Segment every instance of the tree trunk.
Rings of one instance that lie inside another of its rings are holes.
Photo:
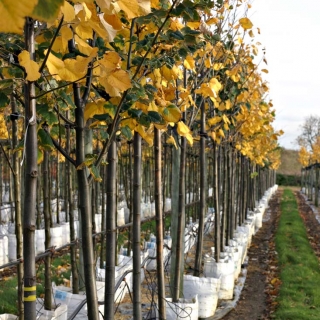
[[[156,221],[157,257],[157,270],[158,292],[159,320],[166,320],[165,292],[164,264],[163,255],[163,247],[164,243],[163,238],[163,213],[161,205],[161,184],[162,180],[161,175],[161,134],[159,129],[154,128],[154,143],[155,165],[155,170],[154,179],[155,183],[154,187],[155,201]]]
[[[200,208],[199,219],[198,236],[196,252],[195,261],[194,272],[194,276],[200,276],[201,267],[202,259],[203,243],[204,223],[204,217],[205,219],[207,205],[206,204],[206,181],[207,175],[206,158],[206,154],[205,150],[206,146],[206,139],[207,137],[205,129],[205,104],[206,103],[202,102],[201,107],[201,117],[200,140]]]
[[[142,320],[141,305],[141,265],[140,258],[141,254],[140,243],[140,236],[141,208],[141,172],[142,174],[141,165],[142,161],[141,148],[141,137],[136,131],[134,134],[134,161],[133,184],[133,320]]]
[[[65,164],[66,171],[67,187],[66,186],[67,194],[67,198],[64,200],[69,204],[65,207],[69,211],[65,213],[69,218],[70,240],[72,243],[75,239],[75,229],[74,210],[74,206],[73,187],[72,189],[73,183],[72,173],[73,169],[67,160]],[[70,261],[71,265],[72,283],[72,291],[75,295],[79,293],[79,280],[77,262],[76,256],[78,250],[76,246],[70,246]],[[71,148],[70,143],[70,128],[68,125],[66,128],[66,150],[69,155]],[[68,116],[69,110],[66,114],[67,118]]]
[[[102,199],[101,208],[102,208],[101,213],[101,241],[100,260],[100,266],[99,266],[101,269],[104,268],[105,247],[105,233],[104,233],[106,229],[106,199],[105,195],[106,189],[104,181],[105,181],[106,173],[105,175],[106,170],[106,166],[102,166],[101,170],[102,182],[101,191],[102,195]]]
[[[59,160],[58,155],[56,160],[56,164],[55,179],[56,177],[55,183],[56,181],[55,187],[56,199],[57,203],[56,210],[57,220],[57,224],[60,224],[60,199],[59,195],[60,185],[60,175]]]
[[[45,225],[45,249],[48,249],[51,245],[50,222],[50,217],[49,206],[51,205],[49,201],[49,155],[48,151],[44,151],[44,158],[42,166],[43,172],[42,170],[43,178],[43,209]],[[45,295],[44,304],[45,310],[52,310],[52,305],[51,270],[51,256],[47,255],[45,258],[45,285],[44,283],[45,291]]]
[[[226,231],[227,229],[227,195],[229,192],[228,188],[227,169],[227,161],[228,147],[222,148],[223,170],[222,168],[223,172],[222,178],[223,176],[222,184],[223,182],[222,188],[223,186],[222,193],[222,216],[221,237],[222,239],[221,244],[221,251],[224,251],[224,246],[229,244],[228,243],[228,235]]]
[[[90,200],[90,190],[87,177],[87,168],[77,169],[78,193],[78,199],[81,222],[82,251],[83,257],[83,265],[88,311],[88,319],[93,320],[98,320],[99,318],[98,306],[95,275],[95,265],[93,249],[92,232],[92,220]],[[85,127],[84,120],[84,106],[80,98],[80,84],[74,84],[75,102],[76,107],[75,111],[76,137],[76,165],[77,167],[85,161],[85,140],[84,131]]]
[[[107,156],[107,163],[108,161],[107,170],[106,191],[107,195],[106,226],[106,241],[107,245],[106,250],[105,283],[105,295],[104,318],[106,320],[114,320],[114,304],[115,272],[115,267],[116,261],[115,257],[116,253],[116,215],[117,211],[116,196],[116,183],[117,161],[117,155],[116,142],[113,140],[110,145],[110,147]]]
[[[23,250],[22,227],[21,204],[21,194],[20,175],[19,156],[19,152],[13,152],[13,167],[14,173],[13,177],[14,189],[15,213],[15,226],[16,244],[17,242],[16,251],[16,255],[18,260],[23,259]],[[18,299],[17,306],[19,314],[19,320],[24,320],[23,290],[23,264],[19,263],[17,266],[17,273],[18,295]],[[18,143],[18,128],[15,117],[12,117],[12,148],[13,150],[17,147]],[[12,114],[14,114],[18,111],[15,99],[12,94],[11,99]],[[1,184],[2,186],[2,179]]]
[[[35,87],[34,83],[27,81],[25,87],[25,118],[27,122],[25,137],[26,141],[24,150],[25,154],[25,161],[26,165],[25,172],[24,216],[23,231],[24,279],[24,299],[25,319],[32,320],[36,320],[36,281],[35,258],[35,223],[36,205],[37,183],[38,170],[37,159],[38,153],[37,132],[36,109],[36,100],[30,98],[35,96]],[[34,60],[35,51],[34,40],[34,22],[32,18],[27,18],[25,28],[26,49],[30,54],[30,58]]]
[[[178,204],[177,227],[177,236],[175,252],[173,250],[172,255],[175,255],[176,259],[175,263],[174,268],[175,275],[173,281],[173,286],[172,301],[177,303],[183,292],[183,274],[184,262],[183,258],[184,254],[184,240],[185,218],[185,179],[186,157],[186,138],[182,136],[180,142],[181,146],[180,157],[179,180],[179,195]]]
[[[219,193],[218,172],[218,149],[217,145],[214,144],[213,150],[214,172],[214,181],[213,192],[214,198],[215,220],[215,258],[216,262],[219,262],[220,256],[221,241],[220,228],[220,208],[219,197]]]

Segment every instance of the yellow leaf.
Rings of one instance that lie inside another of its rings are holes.
[[[154,8],[158,8],[160,1],[158,0],[152,0],[150,1],[151,3],[151,7]]]
[[[103,67],[107,73],[111,72],[111,71],[120,67],[121,58],[120,58],[119,54],[114,51],[110,51],[106,53],[105,53],[103,57],[99,62]]]
[[[99,100],[95,102],[88,103],[85,105],[84,112],[84,119],[85,123],[89,118],[91,118],[95,115],[103,114],[107,113],[105,109],[104,104],[106,103],[104,99],[103,100]]]
[[[106,32],[107,33],[107,37],[105,37],[105,40],[108,42],[113,42],[114,39],[117,33],[117,30],[111,25],[106,21],[104,20],[104,16],[103,14],[99,14],[99,17],[101,24]]]
[[[199,29],[200,25],[200,21],[193,21],[195,22],[191,21],[193,22],[187,22],[187,26],[194,30]]]
[[[79,37],[80,36],[75,35],[75,40],[78,46],[79,51],[84,54],[88,56],[90,56],[93,50],[93,47],[92,47],[85,41]]]
[[[104,27],[102,25],[100,21],[98,22],[99,21],[88,20],[88,23],[93,30],[97,33],[97,35],[104,39],[104,38],[108,38],[108,34]]]
[[[30,16],[35,6],[38,2],[38,0],[21,0],[17,1],[5,0],[0,0],[0,17],[1,15],[0,24],[0,32],[7,33],[15,33],[22,34],[25,21],[25,17]]]
[[[75,12],[74,8],[69,2],[65,1],[64,0],[64,4],[65,5],[61,6],[61,12],[63,13],[64,17],[64,21],[66,22],[70,22],[74,20],[75,18]]]
[[[184,67],[189,70],[194,70],[195,66],[195,63],[193,57],[190,55],[188,55],[184,61]]]
[[[223,120],[225,124],[230,124],[230,121],[226,115],[224,114],[222,117]]]
[[[207,120],[207,121],[210,126],[212,126],[220,122],[221,121],[221,117],[217,116],[214,117]]]
[[[269,70],[265,69],[260,70],[265,73],[268,73],[268,71]]]
[[[82,22],[78,24],[75,29],[78,36],[82,38],[83,39],[92,39],[93,35],[93,31],[91,26],[90,26],[88,22]]]
[[[105,14],[104,15],[104,20],[116,30],[118,30],[122,29],[122,23],[118,15],[112,14],[113,15]]]
[[[179,121],[177,124],[177,133],[180,135],[185,137],[191,146],[193,145],[193,139],[189,127],[185,125],[182,121]]]
[[[5,117],[4,119],[4,114],[2,113],[0,113],[0,139],[1,139],[5,140],[9,138],[8,133],[6,122]]]
[[[219,23],[219,19],[215,17],[211,18],[206,21],[206,24],[210,25],[214,24],[218,24]]]
[[[72,81],[76,81],[84,77],[86,73],[89,64],[92,59],[97,53],[98,48],[93,48],[92,53],[89,57],[83,57],[79,56],[75,59],[67,59],[63,61],[50,53],[47,62],[47,66],[51,75],[55,77],[58,80]]]
[[[120,91],[120,90],[114,87],[109,83],[107,78],[100,77],[99,80],[100,84],[104,87],[107,93],[112,97],[119,97],[121,92]]]
[[[231,102],[229,98],[226,102],[225,100],[225,106],[226,110],[232,109],[231,108]]]
[[[52,45],[52,50],[57,53],[65,53],[67,51],[68,41],[69,40],[67,40],[61,36],[58,36],[54,42],[53,47]]]
[[[110,6],[112,1],[110,0],[96,0],[97,3],[101,10],[102,9],[110,9]]]
[[[219,79],[213,78],[211,80],[210,78],[209,84],[211,88],[212,89],[213,89],[215,93],[217,93],[221,90],[222,86],[222,84],[217,80]]]
[[[220,137],[225,137],[225,135],[222,129],[218,129],[220,130],[218,132]]]
[[[30,55],[28,51],[24,50],[18,55],[18,57],[20,65],[24,67],[26,71],[27,75],[26,80],[31,81],[35,81],[39,79],[41,75],[39,72],[39,68],[38,64],[34,61],[30,59]]]
[[[80,57],[78,55],[77,60],[72,59],[68,59],[64,60],[64,68],[60,69],[58,73],[59,75],[62,80],[71,81],[76,81],[85,76],[87,67],[88,67],[88,64],[84,64],[78,63],[78,61]]]
[[[145,15],[150,13],[151,11],[151,1],[149,0],[138,0],[139,10],[139,15]]]
[[[205,60],[205,64],[206,68],[211,68],[212,64],[211,60],[212,59],[208,58]]]
[[[167,144],[173,144],[174,145],[177,150],[178,148],[176,142],[173,136],[171,134],[166,141]]]
[[[179,108],[172,104],[170,105],[167,106],[167,107],[163,109],[162,114],[163,119],[167,122],[173,122],[175,123],[179,121],[181,117],[181,112]]]
[[[73,38],[73,33],[71,29],[69,28],[71,27],[69,27],[65,25],[64,27],[63,25],[60,31],[62,37],[67,41]]]
[[[138,16],[139,16],[139,5],[137,1],[138,0],[118,0],[117,3],[121,9],[122,10],[126,13],[129,19],[132,19]]]
[[[212,98],[216,97],[216,93],[211,89],[207,83],[202,83],[204,84],[201,84],[200,88],[195,90],[195,93],[198,93],[204,96],[205,97],[212,97]]]
[[[121,69],[120,69],[110,73],[110,74],[107,78],[108,83],[112,86],[120,90],[120,91],[124,91],[132,87],[131,82],[131,80],[128,73],[125,71]]]
[[[251,19],[249,19],[245,17],[246,18],[243,18],[239,19],[239,22],[242,28],[246,30],[249,29],[251,29],[253,26],[252,22],[249,20]]]

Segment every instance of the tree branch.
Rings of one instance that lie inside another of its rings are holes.
[[[40,67],[39,72],[39,73],[43,73],[42,72],[44,68],[50,53],[51,53],[52,48],[58,34],[62,26],[62,24],[64,20],[64,16],[63,14],[60,22],[55,33],[47,50],[46,56],[45,57]]]

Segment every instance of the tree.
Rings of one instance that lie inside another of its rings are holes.
[[[309,115],[311,116],[306,117],[304,122],[302,126],[301,127],[302,131],[300,135],[298,136],[296,141],[300,147],[304,147],[309,151],[313,151],[314,147],[313,148],[314,145],[317,141],[317,139],[320,135],[320,116],[313,115]]]

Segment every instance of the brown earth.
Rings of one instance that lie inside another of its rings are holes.
[[[248,253],[247,277],[239,300],[235,309],[233,310],[222,319],[227,320],[253,320],[270,319],[270,314],[274,307],[274,297],[277,292],[269,292],[274,290],[273,286],[270,282],[276,277],[277,267],[275,258],[274,239],[274,235],[280,214],[280,201],[282,192],[277,190],[277,193],[273,196],[269,202],[269,207],[265,212],[263,225],[252,239],[252,243]]]
[[[249,259],[247,278],[239,301],[235,309],[223,318],[223,320],[261,320],[272,319],[272,315],[277,305],[275,299],[278,293],[278,290],[281,283],[278,278],[278,272],[274,240],[274,235],[280,214],[280,201],[282,192],[280,189],[274,196],[269,203],[270,220],[264,222],[263,226],[254,237],[252,244],[248,253]],[[316,218],[310,206],[298,190],[294,191],[298,204],[300,214],[305,223],[310,243],[320,261],[320,225]]]

